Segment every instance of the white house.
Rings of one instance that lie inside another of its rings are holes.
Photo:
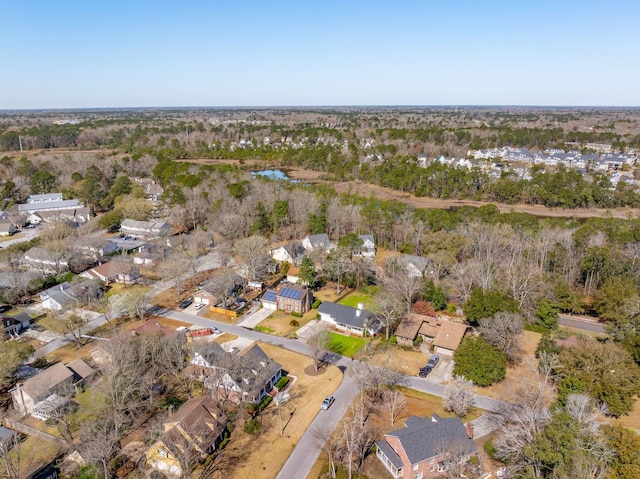
[[[120,233],[126,235],[132,236],[133,238],[150,239],[162,237],[168,235],[171,229],[169,224],[163,221],[156,220],[146,221],[139,221],[130,219],[126,219],[121,222]]]
[[[312,235],[305,237],[302,241],[302,245],[304,249],[308,252],[321,251],[327,253],[336,247],[329,239],[328,234],[320,234]]]
[[[359,335],[363,335],[366,328],[367,335],[372,336],[378,334],[382,328],[382,322],[371,312],[364,310],[362,304],[358,304],[358,309],[329,302],[324,302],[318,307],[318,312],[322,321],[324,321],[340,330],[350,333]]]
[[[356,253],[353,254],[364,257],[369,258],[375,258],[376,250],[375,240],[372,234],[365,234],[357,236],[362,240],[362,245]]]
[[[300,265],[304,256],[306,251],[301,242],[296,241],[272,249],[270,252],[272,259],[277,262],[287,262],[296,266]]]
[[[432,263],[429,258],[420,256],[406,254],[399,257],[399,262],[406,270],[408,275],[414,277],[422,277],[429,273],[433,272]]]
[[[18,229],[15,224],[11,221],[9,220],[4,219],[0,220],[0,236],[10,236],[14,234],[18,231]]]

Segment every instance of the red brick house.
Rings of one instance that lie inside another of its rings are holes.
[[[412,416],[407,419],[404,428],[385,434],[385,439],[376,443],[377,449],[376,455],[394,478],[402,478],[419,479],[437,477],[450,468],[455,460],[456,464],[465,463],[473,456],[477,454],[477,450],[472,438],[473,433],[463,425],[459,418],[440,418],[437,414],[433,414],[432,418]]]

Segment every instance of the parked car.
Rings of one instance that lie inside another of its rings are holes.
[[[432,370],[432,367],[428,365],[424,366],[426,367],[421,368],[418,375],[419,375],[419,377],[423,378],[427,377]]]
[[[218,328],[214,326],[210,329],[212,330],[214,334],[222,334],[222,331]]]
[[[181,309],[185,309],[189,307],[193,302],[191,299],[186,299],[179,303],[179,308]]]
[[[196,303],[196,305],[194,306],[196,310],[198,310],[202,309],[205,305],[205,303],[201,302],[200,303]]]
[[[324,410],[325,410],[329,409],[335,400],[336,399],[332,396],[327,396],[324,400],[321,405],[321,409]]]
[[[429,366],[433,369],[437,364],[439,361],[439,356],[434,354],[434,355],[431,356],[427,364]]]

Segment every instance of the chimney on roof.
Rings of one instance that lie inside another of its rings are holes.
[[[474,436],[474,425],[470,422],[466,424],[466,432],[469,439],[473,440]]]

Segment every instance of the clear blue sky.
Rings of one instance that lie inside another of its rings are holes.
[[[267,1],[59,0],[3,0],[0,4],[0,109],[165,106],[413,105],[587,105],[640,106],[640,0],[581,1],[519,0],[492,1],[470,0],[375,0]]]

